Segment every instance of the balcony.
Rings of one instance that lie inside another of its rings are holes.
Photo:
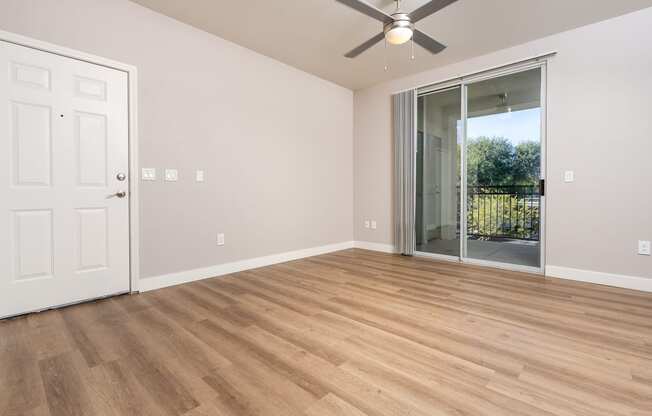
[[[467,216],[468,256],[473,258],[534,267],[539,267],[540,257],[540,191],[539,186],[473,186],[468,188]]]
[[[535,267],[540,267],[540,190],[538,186],[470,186],[467,191],[468,195],[467,204],[467,258]],[[425,244],[417,244],[417,251],[457,256],[459,252],[460,236],[460,218],[458,213],[457,224],[457,239],[431,239]]]

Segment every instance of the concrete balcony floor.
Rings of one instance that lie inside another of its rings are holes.
[[[468,240],[468,257],[474,259],[534,267],[540,267],[540,246],[539,242],[518,240],[496,241]],[[459,256],[459,251],[460,243],[459,239],[449,240],[438,240],[434,239],[425,244],[416,244],[416,251],[421,252],[454,256]]]

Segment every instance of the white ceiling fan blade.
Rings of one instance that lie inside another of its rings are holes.
[[[356,57],[379,42],[384,38],[384,33],[380,33],[347,53],[347,54],[343,55],[348,58],[354,58]]]
[[[335,0],[341,3],[364,14],[381,22],[385,23],[389,23],[393,21],[393,18],[389,15],[373,6],[361,0]]]
[[[409,14],[410,18],[413,23],[417,22],[420,20],[433,14],[447,6],[457,1],[458,0],[433,0],[418,8]]]

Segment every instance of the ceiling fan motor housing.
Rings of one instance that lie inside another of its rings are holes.
[[[399,45],[408,41],[412,38],[414,31],[414,26],[409,15],[401,12],[396,12],[391,16],[393,20],[383,25],[383,31],[387,42],[394,45]]]

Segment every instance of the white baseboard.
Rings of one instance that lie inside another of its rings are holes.
[[[545,272],[547,277],[554,277],[564,279],[598,284],[636,290],[648,292],[652,292],[652,278],[648,278],[624,275],[570,268],[555,266],[545,266]]]
[[[288,252],[233,262],[202,268],[178,272],[143,279],[139,280],[139,291],[144,292],[166,287],[257,268],[352,248],[357,248],[387,253],[396,253],[394,246],[388,244],[359,241],[349,241]],[[545,266],[546,276],[636,290],[648,292],[652,292],[652,278],[648,278],[614,274],[578,269],[555,266]]]
[[[395,253],[397,252],[394,246],[389,244],[377,243],[361,241],[354,241],[354,247],[357,248],[386,253]]]
[[[261,257],[249,259],[212,266],[141,279],[139,282],[139,291],[144,292],[166,287],[238,272],[285,262],[332,252],[353,248],[355,245],[353,241],[339,243],[282,253]]]

